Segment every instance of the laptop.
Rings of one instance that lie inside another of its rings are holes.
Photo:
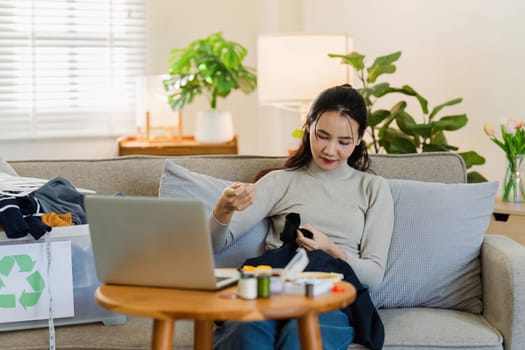
[[[209,290],[221,289],[236,282],[239,276],[237,269],[215,269],[207,212],[203,203],[199,200],[150,197],[89,195],[85,197],[85,207],[92,245],[97,276],[100,281],[107,284],[117,284]]]

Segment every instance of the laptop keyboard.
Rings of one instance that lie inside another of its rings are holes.
[[[216,276],[215,275],[216,282],[220,282],[229,278],[230,277]]]

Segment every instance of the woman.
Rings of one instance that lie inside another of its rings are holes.
[[[210,222],[215,242],[219,237],[225,241],[236,237],[236,232],[229,231],[229,223],[234,219],[239,223],[238,232],[244,232],[266,216],[272,220],[266,242],[268,249],[279,247],[282,243],[279,239],[287,213],[299,213],[303,225],[299,226],[312,232],[313,238],[307,238],[298,229],[296,243],[309,251],[319,249],[346,262],[351,266],[362,283],[372,288],[378,286],[383,277],[393,224],[393,205],[389,187],[384,179],[367,172],[369,161],[365,143],[362,138],[367,127],[367,114],[365,102],[360,94],[348,84],[327,89],[321,93],[313,103],[306,120],[302,141],[298,151],[286,161],[284,168],[267,173],[254,184],[237,183],[226,188],[216,204]],[[283,321],[228,322],[216,331],[216,349],[300,349],[296,322],[292,319]],[[353,339],[353,328],[343,311],[338,310],[319,315],[319,319],[324,349],[346,349]]]

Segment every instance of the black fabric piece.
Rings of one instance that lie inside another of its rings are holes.
[[[343,274],[344,280],[350,283],[355,287],[357,294],[354,303],[342,309],[349,319],[350,323],[355,328],[355,342],[366,346],[373,350],[382,349],[384,341],[384,326],[381,320],[378,312],[371,300],[368,289],[363,286],[349,264],[342,260],[334,258],[327,253],[321,250],[307,251],[309,262],[304,271],[312,271],[335,272]],[[269,265],[275,268],[284,268],[295,254],[297,249],[297,245],[294,237],[291,241],[291,232],[295,233],[300,221],[299,214],[294,213],[286,215],[286,223],[281,236],[288,240],[281,247],[267,251],[261,256],[247,259],[244,264],[253,266],[262,265]]]
[[[299,228],[299,229],[303,235],[304,236],[307,238],[312,239],[313,239],[313,234],[312,232],[308,230],[303,228]]]
[[[35,198],[30,194],[22,197],[16,197],[16,200],[21,211],[23,216],[27,215],[31,215],[37,213],[39,207],[37,202]]]
[[[30,195],[21,197],[0,196],[0,225],[4,230],[8,238],[12,239],[24,237],[29,233],[36,240],[40,239],[45,233],[50,231],[51,227],[43,223],[40,217],[31,215],[36,213],[38,206],[35,199]]]
[[[42,207],[42,211],[46,213],[53,212],[60,214],[71,213],[73,223],[77,225],[87,223],[84,202],[84,195],[79,192],[68,180],[61,177],[55,177],[31,194],[40,201]]]
[[[288,213],[285,218],[285,225],[282,232],[280,234],[280,239],[284,244],[288,244],[293,247],[297,247],[296,240],[297,234],[296,236],[296,231],[300,224],[300,215],[296,213]]]
[[[10,196],[0,195],[0,224],[5,232],[6,236],[11,239],[23,237],[29,233],[30,229],[23,216],[19,206],[15,197]]]
[[[298,247],[296,241],[297,235],[296,231],[299,229],[303,234],[307,238],[313,239],[313,233],[306,229],[299,228],[300,224],[300,215],[297,213],[288,213],[285,218],[285,226],[282,231],[280,235],[280,240],[285,244],[289,244],[293,247]]]
[[[29,232],[31,235],[35,240],[39,240],[45,233],[51,231],[51,227],[43,223],[40,217],[36,216],[27,216],[23,218],[28,225],[29,227]]]

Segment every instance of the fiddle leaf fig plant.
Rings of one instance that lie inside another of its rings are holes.
[[[187,104],[192,103],[195,97],[203,94],[208,97],[211,110],[217,110],[217,102],[219,98],[226,98],[234,90],[239,89],[246,94],[253,92],[257,85],[256,69],[244,65],[243,62],[247,54],[247,49],[240,44],[232,41],[225,40],[221,32],[217,32],[205,38],[193,41],[186,48],[175,48],[170,51],[168,76],[164,81],[164,86],[168,94],[168,100],[172,110],[181,110]]]
[[[384,151],[388,153],[411,153],[445,151],[457,151],[458,147],[448,143],[445,133],[460,129],[466,125],[468,121],[466,114],[440,115],[444,108],[456,105],[462,102],[462,98],[455,98],[430,108],[428,100],[413,88],[407,85],[396,87],[387,82],[378,82],[378,78],[386,74],[394,74],[397,69],[395,63],[401,56],[401,51],[396,52],[375,58],[372,64],[367,67],[365,61],[365,55],[354,51],[346,55],[330,53],[329,57],[341,59],[341,63],[350,65],[356,70],[358,78],[362,86],[359,90],[365,100],[369,115],[367,132],[372,140],[367,146],[376,153]],[[419,119],[414,118],[407,110],[407,103],[404,99],[396,103],[389,109],[375,107],[377,103],[382,97],[393,93],[408,96],[417,100],[420,111]],[[468,170],[475,165],[485,164],[485,159],[475,151],[457,152],[463,159]],[[475,170],[467,173],[468,182],[482,182],[487,180]]]

